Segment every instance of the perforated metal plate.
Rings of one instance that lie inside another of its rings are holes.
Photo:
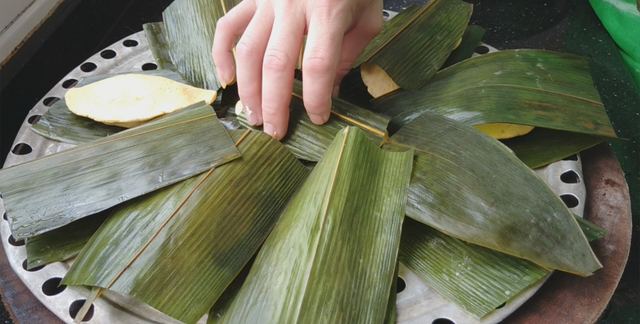
[[[138,32],[120,41],[93,56],[84,63],[72,71],[44,96],[42,100],[31,110],[21,127],[5,163],[4,168],[68,149],[74,146],[45,139],[30,130],[30,126],[57,100],[80,79],[86,76],[153,69],[156,67],[143,32]],[[466,324],[497,323],[519,307],[543,284],[541,283],[522,293],[504,306],[491,314],[481,321],[476,320],[442,297],[415,274],[401,265],[399,274],[406,286],[397,296],[398,318],[396,322],[406,324],[427,324],[434,323]],[[2,220],[0,224],[0,232],[3,246],[13,269],[33,294],[49,309],[63,321],[69,323],[73,322],[70,312],[77,310],[90,291],[81,287],[68,287],[61,291],[53,288],[66,273],[73,261],[55,263],[33,271],[28,271],[22,266],[26,259],[26,249],[12,240],[7,220]],[[91,319],[84,323],[99,324],[160,323],[179,323],[131,297],[112,292],[107,292],[95,302]],[[558,195],[567,197],[574,206],[571,210],[578,215],[582,215],[586,193],[584,186],[581,181],[582,173],[580,161],[576,159],[556,163],[537,171],[551,186]],[[4,206],[0,199],[0,213],[5,213]],[[491,53],[496,50],[484,43]],[[37,203],[39,197],[33,197],[33,202]],[[392,17],[396,14],[390,11],[388,17]],[[197,323],[206,323],[206,317]]]

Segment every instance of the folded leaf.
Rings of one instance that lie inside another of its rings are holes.
[[[414,148],[416,153],[406,214],[414,219],[459,239],[531,261],[546,268],[555,269],[586,276],[601,267],[573,216],[564,204],[538,176],[498,142],[477,130],[436,114],[426,113],[399,130],[385,146],[392,150],[395,146]]]
[[[450,53],[455,49],[467,26],[472,12],[472,5],[458,0],[434,0],[421,7],[415,6],[409,7],[389,21],[383,28],[382,32],[370,43],[355,63],[354,68],[363,63],[369,63],[378,65],[403,89],[417,90],[425,86],[445,62]]]
[[[222,322],[233,323],[382,323],[385,318],[396,267],[396,260],[406,192],[412,161],[412,152],[392,153],[379,150],[358,128],[350,127],[340,132],[312,173],[289,203],[278,223],[261,249],[245,282]]]
[[[307,171],[281,144],[264,134],[254,131],[242,140],[236,131],[234,138],[240,141],[239,148],[243,158],[213,169],[209,172],[140,198],[119,208],[89,242],[63,280],[62,284],[96,286],[132,295],[166,314],[186,323],[195,323],[208,311],[257,250],[275,223],[290,197],[307,175]],[[241,135],[249,131],[239,131]]]
[[[439,72],[425,88],[419,91],[397,91],[373,101],[374,110],[391,117],[390,133],[395,131],[424,112],[431,111],[470,125],[494,123],[503,123],[534,126],[581,133],[612,138],[616,136],[595,88],[589,72],[587,59],[573,55],[537,50],[508,50],[489,54],[464,61]]]
[[[164,10],[163,17],[170,56],[178,71],[194,86],[212,90],[218,90],[221,84],[217,77],[217,72],[211,55],[211,51],[217,20],[240,1],[236,0],[210,1],[206,0],[176,0]],[[159,41],[157,45],[163,45]]]
[[[238,157],[238,152],[223,126],[219,123],[210,106],[199,104],[140,126],[58,153],[0,171],[0,187],[13,236],[17,239],[30,237],[65,225],[73,221],[98,212],[128,200],[188,178]],[[39,203],[32,203],[35,196]]]

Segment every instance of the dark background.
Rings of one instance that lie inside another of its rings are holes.
[[[499,49],[532,48],[560,51],[590,57],[594,82],[601,95],[618,135],[630,141],[611,144],[626,174],[631,192],[634,225],[632,249],[626,271],[616,293],[604,314],[601,323],[640,323],[640,277],[638,240],[639,232],[639,182],[640,141],[638,112],[640,108],[640,100],[630,84],[615,46],[586,0],[524,1],[487,1],[467,0],[475,5],[471,23],[486,28],[487,32],[483,41]],[[4,162],[12,147],[13,140],[28,112],[56,84],[69,72],[90,56],[124,37],[141,30],[143,23],[161,20],[161,12],[172,0],[66,0],[0,71],[0,164]],[[412,3],[423,3],[427,1],[397,1],[385,1],[385,9],[400,11]],[[5,309],[0,306],[0,319],[5,323],[13,323]]]

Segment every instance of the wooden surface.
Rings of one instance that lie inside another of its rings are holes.
[[[551,277],[533,297],[502,323],[516,324],[572,324],[595,323],[606,307],[622,275],[628,257],[631,237],[631,216],[629,194],[622,170],[607,143],[602,144],[582,153],[584,179],[588,195],[585,210],[585,218],[608,230],[609,234],[604,238],[592,243],[593,250],[604,267],[590,277],[584,278],[559,272],[554,273]],[[6,307],[16,324],[26,324],[39,323],[56,324],[62,322],[47,309],[35,298],[11,269],[4,250],[0,248],[0,291]]]

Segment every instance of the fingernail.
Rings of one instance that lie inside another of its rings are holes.
[[[219,69],[218,72],[218,79],[220,83],[222,88],[225,89],[228,85],[233,84],[235,77],[234,75],[228,76],[229,73],[223,74]]]
[[[217,75],[218,76],[218,80],[220,84],[223,89],[226,89],[227,84],[228,86],[228,82],[227,80],[221,72],[219,69]]]
[[[340,85],[335,85],[337,86],[334,86],[332,94],[333,97],[338,97],[340,92]]]
[[[274,126],[268,123],[265,123],[263,126],[263,131],[267,134],[271,136],[276,139],[278,139],[277,136],[277,132]]]
[[[312,122],[317,125],[321,125],[327,122],[327,121],[329,117],[327,113],[327,116],[318,114],[309,114],[309,116]]]
[[[258,115],[253,112],[248,106],[244,106],[244,109],[245,115],[249,124],[253,126],[256,126],[260,124],[260,120]]]

